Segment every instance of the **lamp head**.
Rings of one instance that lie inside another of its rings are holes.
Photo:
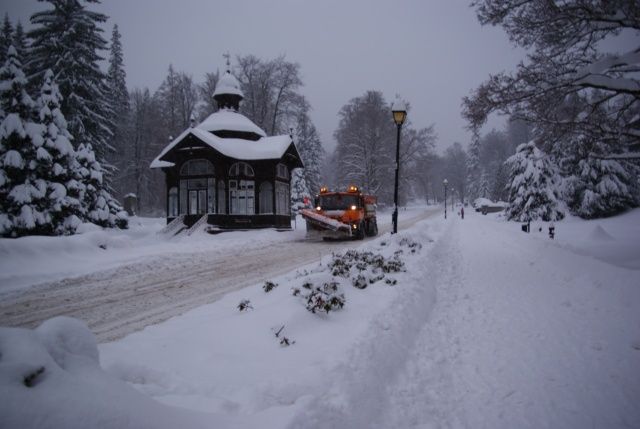
[[[406,119],[407,113],[407,107],[406,102],[396,95],[396,98],[392,104],[392,110],[394,122],[398,125],[402,125]]]

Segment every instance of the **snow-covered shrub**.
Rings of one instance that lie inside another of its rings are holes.
[[[536,143],[532,142],[519,145],[515,154],[505,161],[510,170],[509,190],[509,205],[506,211],[507,219],[524,222],[533,220],[554,221],[564,218],[564,213],[560,207],[558,192],[558,185],[559,179],[555,168],[545,153],[536,147]]]
[[[327,282],[321,286],[313,288],[309,293],[301,295],[306,303],[305,307],[309,311],[313,313],[321,312],[328,313],[333,310],[342,309],[346,301],[343,293],[339,293],[339,284],[336,282]]]
[[[353,286],[359,289],[365,289],[368,285],[369,283],[363,274],[357,274],[357,276],[353,278],[352,277],[352,282]]]
[[[419,243],[412,239],[408,237],[403,237],[399,242],[398,244],[402,247],[408,247],[411,251],[411,253],[415,253],[421,249],[423,245]]]
[[[267,293],[274,289],[278,286],[278,284],[271,281],[266,281],[264,285],[263,286],[263,290]]]
[[[386,273],[404,271],[404,263],[395,255],[391,258],[386,258],[381,254],[368,251],[349,250],[343,254],[334,254],[328,265],[331,271],[333,276],[347,277],[351,274],[351,270],[355,267],[359,271],[371,270],[375,272],[379,270]]]
[[[244,299],[246,300],[241,300],[237,307],[239,311],[248,311],[249,309],[253,309],[252,304],[251,306],[250,300]]]

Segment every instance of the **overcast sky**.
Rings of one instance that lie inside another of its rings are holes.
[[[444,148],[456,141],[466,144],[470,138],[460,114],[461,99],[492,73],[514,69],[523,52],[512,47],[502,29],[480,26],[466,0],[225,0],[109,0],[92,8],[110,16],[104,38],[110,39],[112,25],[117,23],[122,33],[128,88],[147,86],[154,92],[165,76],[169,64],[192,75],[196,81],[202,81],[205,72],[224,69],[223,53],[228,51],[233,55],[253,54],[264,59],[270,59],[282,54],[289,60],[300,64],[304,86],[302,90],[312,105],[312,118],[326,147],[334,147],[333,133],[338,124],[337,112],[345,103],[369,90],[380,90],[390,102],[397,93],[411,103],[410,119],[417,128],[434,123],[439,139],[438,148]],[[50,6],[33,0],[2,0],[2,14],[7,11],[14,24],[19,18],[27,28],[30,14]],[[496,119],[490,126],[501,126],[502,122]]]

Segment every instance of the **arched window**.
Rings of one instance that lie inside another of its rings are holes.
[[[183,164],[180,170],[180,175],[183,176],[206,175],[214,175],[214,168],[213,164],[209,161],[205,159],[194,159],[188,161]]]
[[[248,164],[244,162],[237,162],[230,167],[229,174],[230,177],[242,176],[249,177],[254,177],[254,171],[252,167]]]
[[[169,189],[168,198],[168,217],[174,217],[178,216],[178,191],[177,187],[173,187]]]
[[[285,179],[289,179],[289,172],[287,166],[283,164],[279,163],[278,165],[277,163],[276,175],[277,177]]]
[[[260,184],[259,191],[259,214],[273,214],[273,185],[269,182],[264,182]]]

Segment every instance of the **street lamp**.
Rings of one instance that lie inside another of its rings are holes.
[[[398,192],[399,170],[399,152],[401,129],[407,115],[407,107],[405,102],[397,96],[392,105],[392,112],[394,121],[397,126],[397,134],[396,157],[395,179],[394,198],[394,211],[392,216],[393,230],[393,234],[397,233],[398,211]]]
[[[445,178],[443,181],[444,191],[444,195],[445,219],[447,218],[447,190],[448,180]]]

